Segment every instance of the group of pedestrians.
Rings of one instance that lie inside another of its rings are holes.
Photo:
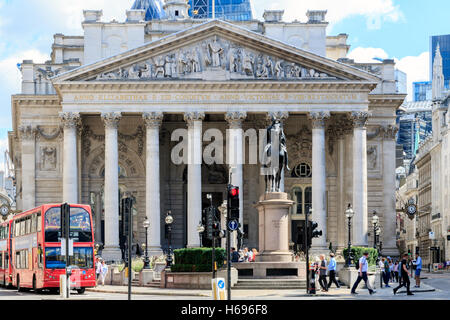
[[[334,253],[330,253],[330,260],[328,264],[326,260],[324,254],[321,254],[319,258],[319,262],[316,263],[316,272],[319,276],[319,283],[322,289],[320,290],[323,292],[327,292],[333,283],[335,284],[337,288],[341,288],[336,278],[337,265]],[[327,272],[329,276],[329,280],[327,283]]]
[[[410,289],[410,277],[413,277],[413,268],[408,266],[411,265],[408,254],[404,254],[401,261],[394,263],[390,257],[382,258],[380,262],[380,267],[382,271],[382,277],[386,287],[390,287],[389,282],[390,279],[395,280],[400,284],[393,289],[394,296],[401,287],[406,287],[407,295],[413,295]],[[357,294],[356,289],[363,279],[371,295],[375,292],[368,283],[367,271],[368,269],[368,252],[364,252],[363,256],[358,260],[358,277],[351,290],[351,294]],[[414,276],[416,281],[416,288],[420,287],[420,276],[422,268],[422,260],[418,253],[416,253],[416,259],[412,263],[415,267],[415,272]],[[407,269],[411,269],[411,272]]]
[[[231,262],[237,263],[238,262],[255,262],[256,260],[256,256],[258,255],[258,251],[254,248],[250,251],[247,246],[242,250],[236,251],[235,247],[231,248]]]
[[[96,276],[97,286],[99,283],[99,278],[103,287],[108,271],[108,266],[102,258],[98,257],[96,259]]]

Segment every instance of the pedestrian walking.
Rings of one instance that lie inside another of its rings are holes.
[[[389,261],[390,275],[390,281],[393,281],[394,277],[394,266],[393,259],[389,257],[388,256]]]
[[[380,277],[380,288],[383,288],[383,283],[385,278],[384,273],[384,264],[385,258],[381,257],[380,261],[379,259],[378,265],[380,269],[381,274]]]
[[[98,285],[99,278],[101,274],[101,270],[102,266],[101,262],[101,258],[97,257],[96,260],[96,285]]]
[[[358,277],[353,286],[351,290],[352,295],[353,294],[358,294],[356,290],[361,280],[365,280],[364,281],[371,295],[376,292],[374,290],[370,288],[370,286],[368,282],[368,278],[367,274],[368,270],[368,261],[367,261],[369,254],[366,250],[363,254],[363,256],[359,259],[358,264],[359,273],[358,271]]]
[[[101,267],[101,276],[102,286],[104,286],[104,284],[108,271],[108,266],[103,259]]]
[[[390,267],[388,259],[385,259],[384,262],[384,270],[383,274],[384,278],[385,287],[391,287],[389,286],[390,274]]]
[[[394,296],[400,288],[404,286],[406,287],[407,291],[407,295],[413,295],[413,294],[410,290],[410,286],[409,273],[407,268],[408,258],[408,254],[404,254],[399,266],[401,282],[398,287],[394,288],[393,290]]]
[[[416,261],[415,266],[416,264],[415,277],[416,283],[415,287],[418,288],[420,288],[420,276],[422,268],[422,259],[419,254],[420,253],[416,252]]]
[[[326,292],[328,291],[327,278],[326,280],[327,268],[327,263],[325,259],[325,255],[323,254],[320,255],[319,274],[319,283],[322,289],[322,292]]]
[[[336,279],[337,264],[336,262],[334,253],[330,253],[330,261],[328,265],[329,277],[328,289],[330,288],[332,283],[335,283],[337,288],[340,288],[340,286]]]
[[[394,272],[395,282],[397,282],[398,284],[399,280],[399,268],[398,261],[395,261],[394,266]]]

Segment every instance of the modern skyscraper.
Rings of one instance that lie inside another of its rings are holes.
[[[450,85],[450,34],[446,35],[430,36],[430,79],[434,78],[433,77],[433,67],[435,62],[436,50],[439,44],[440,53],[442,57],[442,70],[444,77],[444,86],[449,89]]]
[[[422,101],[431,100],[432,90],[432,82],[430,81],[423,81],[419,82],[413,82],[413,101],[418,102],[418,101]]]

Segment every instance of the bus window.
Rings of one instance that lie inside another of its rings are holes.
[[[20,236],[20,223],[19,221],[15,221],[14,226],[15,226],[15,230],[14,235],[15,237]]]
[[[5,254],[5,268],[9,268],[9,256],[7,252]]]
[[[34,233],[36,232],[36,214],[34,214],[32,215],[31,226],[31,232]]]
[[[40,232],[42,227],[41,213],[39,212],[37,215],[37,231]]]
[[[32,233],[31,232],[31,216],[29,217],[25,220],[26,224],[26,232],[25,230],[26,234]]]
[[[92,242],[92,230],[91,226],[89,213],[85,209],[77,207],[71,207],[70,214],[70,233],[75,242]],[[60,233],[60,207],[53,207],[48,210],[45,214],[45,242],[59,242]]]
[[[43,251],[41,245],[39,245],[38,250],[38,267],[41,268],[43,267]]]
[[[3,268],[3,254],[4,253],[0,252],[0,268]]]
[[[25,220],[22,220],[20,223],[20,234],[21,236],[25,235],[26,231],[26,224]]]
[[[16,253],[16,257],[15,262],[16,266],[15,266],[17,269],[21,269],[21,260],[20,251],[17,251]]]

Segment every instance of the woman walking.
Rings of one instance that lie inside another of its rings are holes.
[[[106,276],[108,272],[108,266],[105,262],[104,260],[102,261],[101,276],[102,286],[104,286],[104,281],[105,283]]]

